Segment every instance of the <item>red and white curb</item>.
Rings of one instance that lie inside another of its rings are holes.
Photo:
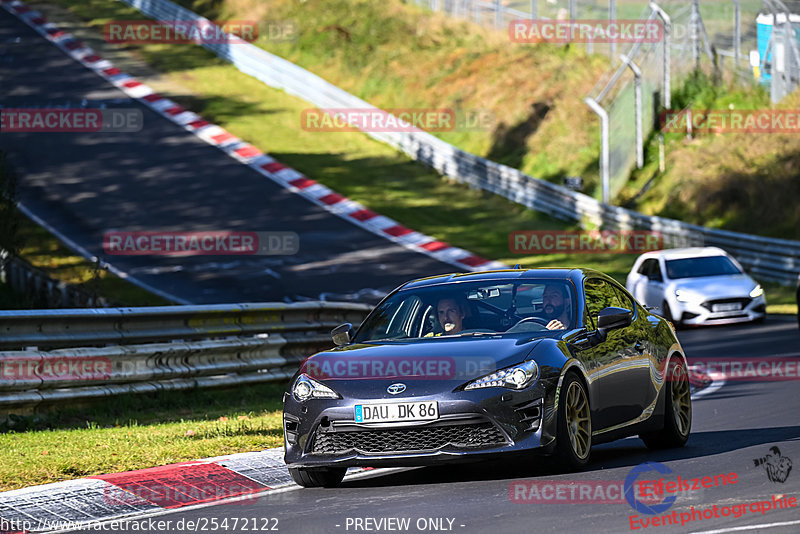
[[[375,213],[364,206],[337,193],[324,185],[277,161],[265,153],[172,101],[154,92],[151,88],[113,66],[108,60],[103,59],[83,43],[19,1],[0,0],[0,6],[23,21],[74,59],[111,83],[133,99],[137,100],[196,136],[293,192],[322,207],[329,212],[404,247],[429,256],[448,264],[470,271],[508,268],[504,263],[491,261],[408,228],[389,218]]]
[[[237,504],[253,502],[266,492],[279,489],[298,488],[293,482],[283,461],[284,448],[276,448],[259,452],[243,453],[128,472],[103,475],[27,488],[0,493],[0,532],[39,532],[80,528],[85,525],[114,520],[134,520],[189,506],[195,507],[221,501]],[[350,469],[347,478],[367,469]]]

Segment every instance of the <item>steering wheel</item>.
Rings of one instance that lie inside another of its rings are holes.
[[[542,325],[546,328],[550,321],[546,319],[538,317],[530,316],[532,317],[527,317],[523,318],[508,329],[510,330],[523,323],[528,322],[535,322]]]

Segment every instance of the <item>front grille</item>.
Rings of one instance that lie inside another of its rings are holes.
[[[750,303],[752,299],[748,298],[729,298],[723,299],[710,300],[702,303],[702,306],[711,311],[713,310],[713,305],[718,304],[724,304],[739,303],[742,310],[746,308]]]
[[[437,450],[447,446],[459,448],[477,448],[502,445],[507,442],[501,431],[490,422],[481,423],[398,429],[376,429],[353,431],[324,432],[317,430],[312,448],[312,453],[323,454],[339,454],[354,450],[363,453],[417,452]]]

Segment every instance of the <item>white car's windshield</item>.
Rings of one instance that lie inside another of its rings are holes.
[[[572,328],[575,322],[575,298],[573,285],[564,280],[537,280],[533,281],[504,281],[473,283],[455,283],[400,291],[382,303],[367,319],[355,338],[356,342],[432,337],[524,332],[542,332]]]
[[[679,259],[666,261],[667,278],[674,279],[702,277],[741,274],[741,272],[731,260],[725,256],[710,256],[703,257]]]

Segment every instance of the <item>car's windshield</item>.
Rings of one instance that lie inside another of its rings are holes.
[[[667,276],[671,279],[702,277],[740,274],[741,272],[731,260],[725,256],[710,256],[703,257],[679,259],[666,261],[666,266]]]
[[[576,317],[574,291],[572,284],[564,280],[514,281],[453,283],[400,291],[379,305],[367,319],[356,336],[355,342],[414,338],[528,332],[543,332],[573,328]]]

